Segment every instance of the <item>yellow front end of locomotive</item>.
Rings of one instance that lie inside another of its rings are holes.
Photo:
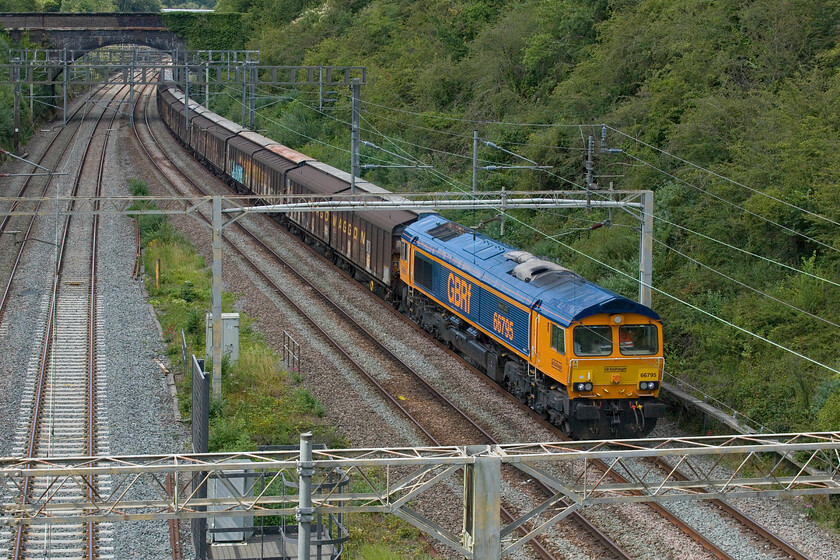
[[[594,315],[565,328],[543,317],[535,317],[533,328],[535,336],[531,360],[533,366],[566,387],[571,398],[610,399],[656,397],[659,393],[664,365],[662,342],[661,323],[644,316],[632,314],[616,315]]]

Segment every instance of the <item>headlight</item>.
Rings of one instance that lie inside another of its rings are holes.
[[[658,382],[652,381],[643,381],[639,383],[639,389],[642,391],[651,391],[656,389],[658,385]]]
[[[574,384],[574,390],[577,392],[591,392],[593,388],[593,384],[590,382],[579,382]]]

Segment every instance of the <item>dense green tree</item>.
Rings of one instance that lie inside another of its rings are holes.
[[[449,190],[470,187],[473,130],[507,149],[553,168],[548,174],[529,171],[479,172],[479,187],[485,189],[560,189],[581,187],[587,135],[599,140],[603,122],[611,153],[595,152],[595,172],[601,188],[652,189],[656,196],[655,308],[665,318],[667,370],[689,379],[772,429],[834,429],[840,413],[840,379],[832,371],[779,349],[782,345],[834,369],[840,369],[836,317],[840,315],[840,289],[833,283],[840,275],[840,120],[840,0],[426,0],[218,0],[216,11],[244,13],[251,32],[248,48],[260,49],[265,64],[365,65],[368,80],[363,89],[363,136],[395,152],[435,167],[436,174],[413,170],[367,170],[364,177],[393,190]],[[637,223],[624,212],[614,212],[612,228],[588,229],[609,216],[595,210],[512,214],[505,225],[504,240],[548,256],[631,298],[636,294]],[[259,113],[258,123],[267,135],[329,163],[347,168],[349,93],[342,88],[277,90],[278,101]],[[149,10],[149,0],[112,4],[110,0],[62,0],[66,11]],[[214,96],[213,108],[238,121],[242,110],[239,91]],[[483,163],[522,164],[522,159],[482,145],[478,154]],[[493,216],[464,212],[457,218],[474,225]],[[362,161],[379,162],[390,157],[365,147]],[[756,334],[765,341],[728,326],[691,305]],[[6,0],[7,9],[34,9],[24,0]],[[0,105],[9,107],[9,87],[0,85]],[[490,234],[501,235],[498,221],[483,225]],[[211,28],[184,20],[181,24],[193,30]]]
[[[815,278],[837,278],[840,267],[840,152],[835,145],[840,134],[840,49],[838,45],[839,0],[548,0],[519,2],[463,0],[263,3],[254,0],[246,4],[257,31],[251,44],[274,64],[354,64],[367,66],[369,82],[364,89],[369,134],[381,133],[407,143],[398,145],[468,186],[472,129],[537,161],[553,165],[553,174],[484,173],[479,182],[485,188],[564,188],[582,181],[584,135],[600,136],[598,127],[518,127],[484,124],[484,120],[567,124],[605,122],[629,135],[608,134],[608,143],[624,152],[596,157],[597,174],[625,189],[654,189],[657,202],[656,287],[767,339],[837,369],[839,344],[829,320],[840,313],[838,288]],[[689,378],[773,429],[808,428],[835,418],[837,397],[817,395],[835,375],[658,293],[653,304],[666,319],[669,371]],[[580,251],[627,274],[623,276],[556,243],[543,240],[526,227],[508,222],[504,239],[557,258],[587,276],[631,297],[635,294],[636,239],[626,229],[636,225],[623,215],[614,216],[616,228],[589,233],[584,226],[605,216],[567,213],[529,214],[522,218]],[[296,102],[274,107],[279,125],[267,124],[268,132],[318,157],[346,167],[347,154],[308,140],[312,137],[340,147],[346,145],[346,127],[314,113],[303,93]],[[388,171],[368,175],[388,188],[452,188],[427,174]],[[806,271],[810,277],[742,254],[712,239]],[[347,93],[341,91],[329,115],[346,119]],[[509,155],[482,149],[480,158],[513,162]],[[282,4],[286,8],[275,26],[265,11]]]
[[[35,12],[39,11],[37,2],[34,0],[0,0],[0,12]]]
[[[61,12],[86,12],[90,13],[95,12],[111,12],[115,11],[115,6],[113,0],[61,0]]]
[[[161,10],[161,4],[160,0],[114,0],[117,12],[151,13],[158,12]]]

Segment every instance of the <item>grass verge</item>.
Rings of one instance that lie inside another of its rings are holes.
[[[323,420],[324,407],[302,384],[300,374],[283,370],[278,356],[254,327],[254,320],[240,312],[240,359],[234,364],[225,358],[222,364],[222,397],[211,402],[209,448],[210,452],[254,450],[261,445],[295,445],[301,432],[311,431],[316,442],[332,447],[347,447],[347,441]],[[189,354],[203,356],[205,345],[205,314],[211,307],[211,273],[204,260],[163,215],[140,215],[138,219],[143,255],[145,285],[162,327],[169,357],[176,371],[181,367],[181,331],[185,333]],[[357,514],[349,522],[350,538],[345,557],[362,560],[427,560],[429,547],[421,540],[419,531],[393,516],[370,514]],[[182,415],[187,419],[191,411],[191,379],[189,374],[180,378],[178,397]],[[145,182],[130,178],[129,189],[134,196],[149,196]],[[223,312],[234,312],[235,295],[223,293]]]

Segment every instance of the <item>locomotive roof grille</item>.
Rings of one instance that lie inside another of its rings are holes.
[[[429,230],[428,234],[435,238],[445,242],[454,239],[463,234],[470,232],[471,230],[462,225],[455,222],[448,221]]]

